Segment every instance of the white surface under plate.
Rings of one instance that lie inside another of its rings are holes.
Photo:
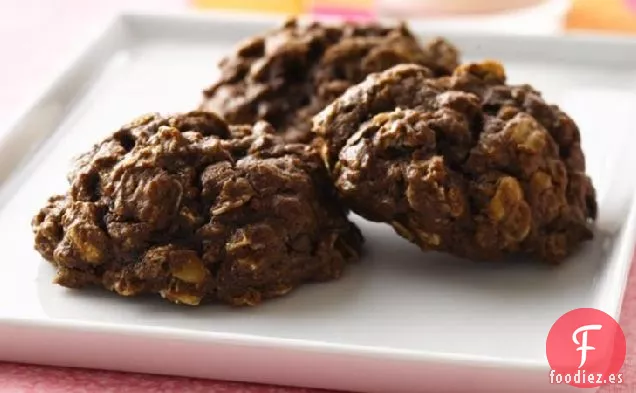
[[[222,306],[178,307],[156,298],[124,299],[102,290],[72,291],[50,284],[54,272],[33,249],[30,220],[49,195],[66,189],[65,175],[72,157],[138,114],[151,111],[170,112],[191,109],[199,101],[201,89],[214,79],[216,60],[242,38],[273,26],[272,21],[236,21],[208,16],[129,15],[114,21],[44,94],[0,144],[0,176],[4,181],[0,202],[0,238],[3,246],[0,267],[0,359],[50,364],[91,367],[375,392],[549,391],[566,388],[548,385],[545,339],[551,324],[562,314],[576,307],[599,307],[617,318],[634,245],[635,217],[630,153],[636,97],[636,43],[620,38],[542,38],[443,33],[460,46],[467,60],[497,58],[505,62],[511,82],[531,82],[552,102],[559,104],[579,122],[591,174],[598,189],[601,213],[596,238],[560,268],[553,269],[530,263],[475,264],[432,253],[425,254],[399,237],[389,227],[356,219],[367,239],[365,259],[337,282],[304,286],[287,297],[267,302],[260,307],[235,309]]]

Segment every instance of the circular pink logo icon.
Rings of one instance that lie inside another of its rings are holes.
[[[573,310],[565,314],[554,323],[548,335],[546,343],[546,355],[551,368],[550,375],[550,382],[557,384],[566,384],[577,387],[585,388],[596,387],[606,384],[613,384],[622,383],[622,374],[619,373],[626,357],[626,342],[624,332],[616,321],[606,313],[596,309],[588,308],[582,308]]]

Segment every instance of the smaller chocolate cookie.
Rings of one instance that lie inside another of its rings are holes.
[[[585,162],[578,129],[573,121],[556,106],[546,104],[538,93],[529,86],[506,86],[504,68],[494,61],[460,66],[451,77],[431,78],[427,69],[416,65],[400,65],[370,76],[363,82],[351,88],[314,118],[314,131],[318,136],[323,159],[329,167],[342,200],[355,212],[370,220],[389,223],[400,234],[426,250],[438,250],[473,259],[497,259],[508,254],[530,254],[550,262],[560,262],[584,241],[592,238],[592,224],[597,212],[594,187],[585,172]]]
[[[230,127],[213,113],[193,112],[173,116],[149,115],[138,118],[95,146],[91,151],[81,156],[69,176],[70,188],[66,194],[52,197],[32,221],[36,249],[57,268],[56,283],[73,288],[97,284],[124,296],[155,292],[175,303],[197,305],[205,300],[218,300],[234,305],[254,305],[267,298],[283,295],[304,282],[331,280],[340,276],[347,263],[357,260],[362,241],[360,231],[346,219],[346,212],[338,204],[328,176],[318,155],[305,145],[282,145],[270,125],[261,122],[253,126]]]
[[[378,24],[356,24],[328,25],[319,23],[301,24],[294,20],[289,20],[282,27],[250,39],[240,45],[233,54],[220,61],[220,78],[204,91],[204,100],[199,109],[220,113],[230,124],[252,124],[259,120],[266,120],[290,142],[308,142],[311,138],[311,118],[350,86],[363,80],[368,74],[384,70],[396,64],[411,63],[423,65],[430,69],[432,75],[449,75],[458,64],[458,51],[443,39],[435,38],[422,46],[404,24],[396,26],[382,26]]]

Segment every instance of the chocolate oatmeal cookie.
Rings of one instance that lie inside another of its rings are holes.
[[[204,92],[204,100],[199,109],[220,113],[230,124],[251,124],[258,120],[266,120],[285,136],[286,140],[294,142],[308,142],[311,137],[311,118],[350,86],[361,81],[369,74],[387,69],[396,64],[407,63],[419,64],[427,67],[434,76],[449,75],[458,64],[458,51],[449,43],[437,37],[422,46],[404,24],[393,27],[386,27],[375,24],[362,25],[350,23],[334,26],[317,23],[302,25],[295,20],[289,20],[284,26],[260,36],[252,38],[241,44],[234,53],[220,61],[220,78]]]
[[[362,240],[359,230],[347,220],[346,213],[335,201],[335,194],[320,157],[305,145],[282,144],[270,125],[262,122],[252,126],[231,127],[212,113],[195,112],[173,116],[147,115],[126,125],[79,158],[69,177],[70,187],[66,195],[53,196],[32,221],[36,249],[57,268],[56,283],[73,288],[97,284],[125,296],[154,292],[176,303],[196,305],[205,300],[218,300],[235,305],[254,305],[267,298],[283,295],[304,282],[329,280],[339,277],[347,263],[357,260]]]
[[[314,131],[318,136],[322,156],[329,168],[342,199],[352,210],[370,220],[390,223],[398,233],[426,250],[438,250],[473,259],[497,259],[508,254],[529,254],[552,263],[560,262],[582,242],[592,238],[592,224],[597,212],[594,186],[585,172],[585,160],[576,123],[556,106],[547,104],[530,85],[507,86],[504,68],[495,61],[459,66],[451,77],[431,78],[428,69],[417,65],[399,65],[381,73],[372,74],[363,82],[351,88],[314,118]]]

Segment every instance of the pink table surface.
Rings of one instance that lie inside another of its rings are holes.
[[[0,72],[0,133],[4,132],[5,126],[19,108],[24,106],[41,85],[74,48],[78,38],[98,21],[126,6],[161,8],[183,8],[183,0],[139,0],[131,2],[123,0],[0,0],[0,51],[3,55]],[[123,393],[144,392],[267,393],[310,393],[319,391],[311,390],[182,378],[90,370],[70,369],[4,363],[0,363],[0,393],[26,393],[119,392]],[[636,346],[631,345],[636,332],[636,289],[629,287],[625,297],[620,321],[626,334],[628,345],[627,359],[623,370],[625,383],[621,385],[602,387],[600,393],[636,392]],[[630,284],[636,283],[636,268],[630,274]]]

